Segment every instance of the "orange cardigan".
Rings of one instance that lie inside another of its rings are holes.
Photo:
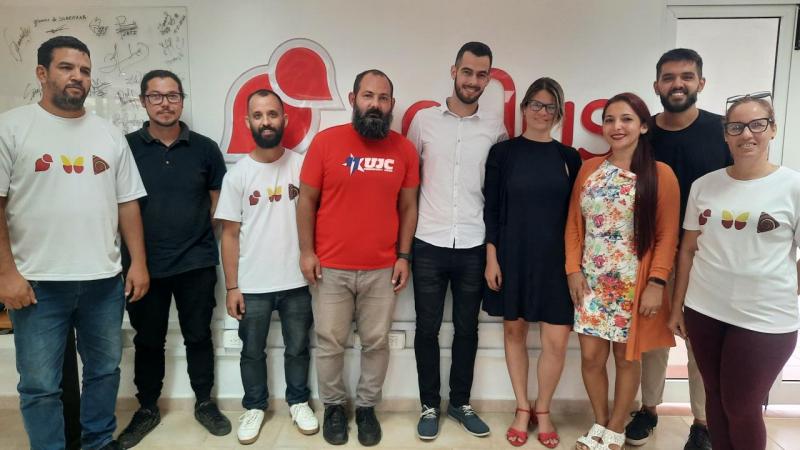
[[[626,351],[626,360],[641,360],[641,354],[652,349],[675,346],[674,336],[666,325],[669,318],[671,301],[665,288],[661,308],[654,317],[639,316],[639,299],[646,285],[648,277],[656,277],[668,281],[674,262],[678,241],[680,206],[679,184],[671,168],[663,163],[657,161],[658,189],[656,216],[656,229],[654,247],[640,260],[637,276],[632,319]],[[584,162],[577,176],[572,192],[565,232],[566,274],[581,272],[584,248],[585,222],[581,209],[580,200],[584,185],[590,175],[595,172],[606,157],[595,157]]]

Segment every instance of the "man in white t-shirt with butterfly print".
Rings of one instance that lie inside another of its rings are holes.
[[[137,199],[147,195],[125,137],[115,126],[83,109],[91,84],[91,63],[89,49],[75,37],[61,36],[48,40],[39,47],[36,74],[42,88],[41,102],[20,107],[0,115],[0,300],[10,311],[13,324],[21,410],[31,449],[66,448],[60,384],[66,339],[70,328],[75,328],[83,367],[83,390],[81,396],[81,447],[88,450],[121,448],[111,436],[116,427],[115,409],[120,377],[119,365],[122,353],[121,325],[126,298],[133,302],[141,298],[149,288],[141,218]],[[123,283],[119,233],[131,252],[131,267]]]
[[[278,310],[284,344],[284,367],[286,383],[286,398],[292,419],[302,434],[313,434],[319,431],[318,421],[308,404],[310,393],[307,382],[310,362],[309,339],[313,319],[310,292],[298,265],[300,256],[296,220],[296,209],[303,156],[280,146],[287,119],[282,100],[272,90],[260,89],[248,96],[248,114],[246,121],[257,147],[234,165],[224,178],[215,217],[222,221],[222,257],[226,287],[226,302],[229,315],[239,320],[239,336],[243,343],[240,365],[244,394],[242,405],[245,409],[237,433],[240,444],[250,444],[257,440],[268,404],[267,373],[265,348],[273,310]]]

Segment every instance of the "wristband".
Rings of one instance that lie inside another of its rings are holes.
[[[404,253],[398,252],[397,254],[397,258],[402,259],[404,259],[410,262],[411,262],[412,258],[412,255],[409,253]]]
[[[226,291],[230,292],[231,291],[239,288],[237,287],[239,286],[237,286],[230,288],[226,288]]]
[[[663,287],[665,287],[667,283],[666,281],[660,278],[656,277],[649,277],[647,281],[659,285]]]

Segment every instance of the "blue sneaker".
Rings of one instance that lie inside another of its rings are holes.
[[[438,408],[430,407],[423,404],[422,409],[417,427],[417,435],[419,439],[426,440],[432,440],[439,436],[439,420],[440,412]]]
[[[448,415],[455,420],[459,422],[464,430],[473,435],[479,437],[484,437],[490,435],[490,430],[488,426],[477,414],[469,404],[458,407],[451,405],[448,406]]]

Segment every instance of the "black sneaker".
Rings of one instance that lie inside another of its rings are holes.
[[[195,406],[195,419],[208,430],[212,434],[216,436],[223,436],[229,434],[232,429],[229,419],[222,414],[215,403],[209,399]]]
[[[326,442],[333,445],[342,445],[348,442],[348,430],[347,417],[344,406],[339,404],[325,405],[323,425],[323,436]]]
[[[160,423],[161,418],[160,413],[157,407],[151,408],[140,407],[134,414],[129,424],[121,433],[117,439],[122,449],[129,449],[135,446]]]
[[[417,427],[417,436],[422,440],[433,440],[439,435],[439,423],[440,411],[438,408],[430,407],[424,404],[423,404]]]
[[[631,413],[632,419],[625,428],[626,443],[635,446],[640,446],[645,444],[649,439],[658,422],[658,416],[642,408],[641,410]]]
[[[375,414],[374,407],[358,407],[356,410],[356,422],[358,429],[358,441],[364,446],[372,446],[376,445],[380,442],[382,435],[380,424]]]
[[[124,447],[116,440],[112,440],[112,441],[100,448],[99,450],[122,450]]]
[[[709,433],[707,427],[699,424],[693,424],[690,428],[690,432],[688,440],[683,450],[712,450],[712,448]]]

